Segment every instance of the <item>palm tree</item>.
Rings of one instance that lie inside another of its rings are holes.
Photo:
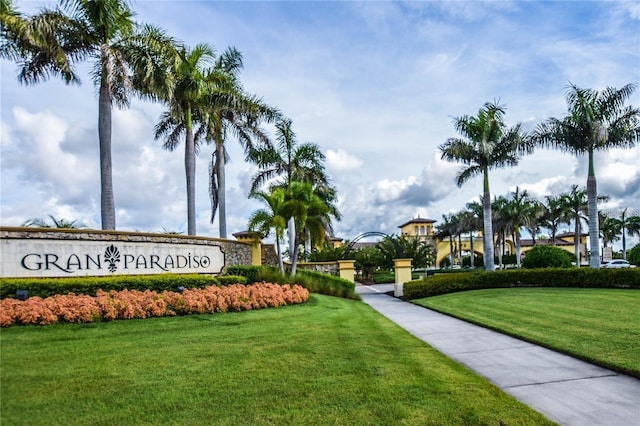
[[[318,145],[311,143],[299,144],[295,133],[292,128],[292,122],[288,119],[282,119],[276,123],[276,145],[263,147],[254,151],[251,155],[251,160],[257,165],[259,170],[253,178],[252,185],[253,192],[263,185],[271,182],[271,187],[289,188],[293,182],[303,182],[311,184],[315,194],[322,200],[329,210],[329,214],[323,217],[325,230],[325,234],[332,234],[331,217],[340,220],[340,214],[335,204],[337,196],[335,188],[331,186],[324,165],[325,157]],[[291,219],[289,227],[290,253],[294,252],[295,232],[295,223]],[[311,238],[303,239],[310,242]]]
[[[308,182],[312,184],[324,183],[328,180],[326,174],[323,163],[325,158],[318,145],[311,143],[299,144],[290,119],[283,119],[276,123],[276,146],[257,151],[254,157],[259,168],[258,172],[252,179],[252,191],[273,179],[283,178],[284,182],[280,182],[287,186],[293,181]]]
[[[537,245],[537,238],[543,225],[543,219],[545,212],[545,207],[541,202],[533,198],[529,198],[530,217],[528,222],[525,226],[531,235],[532,239],[532,246]]]
[[[551,241],[554,246],[556,245],[556,236],[560,224],[568,222],[568,212],[561,196],[546,196],[545,198],[546,204],[543,204],[544,212],[541,219],[543,226],[551,231]]]
[[[503,258],[506,253],[506,249],[507,245],[506,241],[507,235],[512,234],[513,230],[512,222],[509,215],[509,200],[504,196],[498,196],[491,202],[492,216],[492,227],[496,240],[496,245],[498,248],[498,253],[497,257],[500,270],[504,268]]]
[[[296,271],[300,244],[309,236],[317,241],[323,242],[325,238],[325,224],[329,219],[330,209],[322,199],[316,195],[311,184],[307,182],[301,182],[295,181],[290,184],[286,191],[284,211],[290,218],[290,229],[298,231],[293,233],[293,243],[291,253],[291,276],[295,275]]]
[[[208,88],[201,95],[200,100],[192,105],[191,119],[193,132],[194,150],[196,154],[204,143],[211,143],[215,145],[209,169],[209,189],[211,200],[211,213],[210,222],[213,223],[216,214],[219,210],[219,237],[227,238],[226,213],[226,184],[225,165],[229,158],[224,144],[230,134],[234,135],[244,149],[246,160],[251,161],[251,154],[256,144],[269,146],[270,142],[267,136],[259,126],[262,121],[270,122],[279,115],[277,109],[267,106],[258,97],[244,93],[236,75],[242,67],[242,54],[231,46],[217,57],[206,59],[212,63],[211,75],[226,76],[226,79],[212,79]],[[186,134],[186,121],[184,115],[176,114],[170,110],[163,113],[159,122],[156,126],[156,138],[165,137],[165,149],[174,150]],[[159,92],[168,90],[161,86],[154,91]],[[148,89],[153,94],[153,88]]]
[[[569,114],[562,119],[550,118],[535,130],[532,140],[539,145],[552,146],[577,155],[588,154],[588,164],[587,192],[588,200],[589,234],[591,251],[590,258],[590,266],[595,269],[600,267],[599,252],[599,236],[597,212],[597,183],[595,174],[594,155],[595,151],[618,147],[632,147],[640,135],[640,109],[625,105],[625,101],[633,94],[636,84],[629,84],[619,89],[608,87],[602,91],[580,88],[570,83],[565,95]]]
[[[116,228],[114,196],[113,192],[111,146],[112,104],[122,108],[129,106],[135,78],[142,81],[145,77],[133,75],[146,72],[148,64],[145,60],[151,58],[144,47],[157,43],[166,43],[169,39],[158,28],[148,25],[140,27],[133,21],[134,14],[126,0],[62,0],[59,8],[54,10],[46,9],[30,19],[25,31],[16,31],[11,41],[12,48],[8,50],[23,57],[18,80],[24,83],[36,83],[47,79],[50,74],[59,75],[68,83],[80,83],[72,64],[90,58],[93,63],[92,79],[98,88],[99,105],[98,120],[98,135],[100,148],[101,202],[102,229],[111,230]]]
[[[469,179],[479,174],[483,175],[483,218],[484,222],[483,231],[483,240],[486,270],[491,271],[495,270],[492,236],[493,236],[489,180],[489,170],[495,168],[518,165],[518,153],[527,151],[527,146],[524,142],[520,124],[508,129],[504,122],[505,108],[495,103],[486,103],[479,111],[477,116],[462,116],[454,120],[454,127],[464,138],[450,138],[443,144],[439,146],[443,160],[462,162],[465,166],[458,174],[456,178],[457,185],[461,186]]]
[[[511,193],[511,199],[507,201],[506,208],[506,219],[509,223],[509,228],[515,236],[516,260],[516,264],[518,268],[520,267],[521,243],[521,228],[525,227],[531,229],[537,221],[539,209],[537,203],[530,196],[526,190],[521,191],[517,186],[515,191]]]
[[[152,86],[148,89],[150,94],[167,103],[169,109],[163,113],[159,122],[155,127],[155,139],[165,138],[164,149],[175,150],[183,133],[185,137],[185,167],[187,198],[187,209],[188,235],[196,235],[195,186],[195,172],[196,164],[195,160],[197,149],[194,133],[194,119],[202,119],[206,106],[206,101],[215,96],[222,96],[233,87],[232,75],[214,68],[215,56],[213,48],[206,44],[199,44],[191,49],[185,46],[175,45],[168,59],[169,63],[165,70],[165,76],[156,77]]]
[[[430,266],[433,260],[433,250],[431,246],[416,236],[401,235],[399,236],[391,235],[383,238],[376,246],[382,256],[382,260],[384,267],[393,268],[394,259],[411,258],[413,268],[424,268]]]
[[[269,147],[271,143],[268,137],[259,126],[262,121],[269,123],[277,119],[280,115],[278,110],[267,105],[258,97],[244,93],[238,79],[239,70],[243,67],[242,54],[232,47],[221,54],[216,61],[215,68],[227,73],[232,77],[232,85],[223,97],[216,94],[208,99],[204,112],[204,119],[197,133],[203,134],[205,139],[213,142],[215,146],[210,167],[211,224],[214,220],[217,209],[219,212],[219,238],[227,238],[226,211],[226,184],[225,165],[228,160],[228,156],[224,145],[229,133],[233,134],[244,149],[246,159],[251,161],[254,143]]]
[[[471,266],[475,268],[475,247],[473,239],[473,233],[481,229],[483,222],[483,205],[481,202],[473,201],[474,202],[466,203],[466,207],[469,214],[467,217],[470,235],[470,245],[472,249],[472,261]],[[484,255],[483,257],[483,264],[484,262]]]
[[[41,80],[51,75],[59,76],[67,83],[79,84],[80,80],[73,68],[70,55],[74,50],[72,46],[73,40],[60,40],[53,28],[49,23],[48,13],[42,13],[35,17],[30,18],[19,12],[12,0],[0,0],[0,57],[20,63],[21,69],[19,76],[19,82],[28,83],[36,76],[35,80]]]
[[[436,238],[442,241],[448,237],[450,246],[450,266],[453,267],[454,263],[454,251],[453,238],[455,235],[457,224],[455,223],[454,214],[447,215],[443,214],[442,217],[444,221],[436,226]]]
[[[589,222],[589,219],[586,214],[588,210],[588,206],[587,189],[579,189],[578,185],[573,185],[570,192],[561,194],[562,202],[567,213],[567,224],[574,223],[574,251],[576,262],[576,266],[580,268],[580,255],[579,246],[582,233],[582,222]]]
[[[458,213],[458,216],[460,220],[460,224],[459,225],[461,233],[468,232],[470,241],[469,249],[470,253],[470,265],[473,269],[475,266],[475,258],[474,243],[473,234],[479,227],[479,217],[474,211],[470,210],[465,210]],[[467,206],[467,207],[472,203],[468,203]]]
[[[66,229],[78,229],[87,228],[84,224],[80,223],[76,220],[70,221],[63,218],[57,219],[52,215],[47,215],[53,224],[49,224],[46,220],[39,218],[34,218],[27,220],[20,226],[29,227],[51,228]]]
[[[628,222],[626,226],[627,231],[630,236],[637,235],[635,236],[640,236],[640,216],[636,215],[637,216],[631,216],[628,218]],[[625,252],[625,257],[626,255],[626,250]]]
[[[619,221],[620,227],[620,232],[622,235],[622,247],[623,259],[627,260],[626,259],[626,234],[628,231],[629,235],[640,234],[640,216],[629,216],[627,213],[629,208],[625,208],[621,213]]]
[[[250,197],[263,202],[264,208],[258,210],[253,213],[250,218],[248,227],[251,232],[260,232],[266,239],[273,228],[275,233],[275,242],[279,268],[281,273],[284,273],[284,267],[282,257],[282,252],[280,243],[283,237],[288,218],[285,212],[285,203],[286,193],[284,189],[280,188],[275,188],[270,192],[258,191],[250,193]]]
[[[606,248],[608,243],[612,243],[620,239],[619,235],[622,229],[622,225],[620,220],[609,216],[605,213],[599,212],[598,218],[599,222],[600,235],[602,238],[604,247]]]

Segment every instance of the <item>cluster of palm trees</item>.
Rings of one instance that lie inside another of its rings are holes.
[[[600,212],[598,217],[601,236],[603,240],[603,246],[606,247],[608,243],[612,243],[622,239],[622,253],[623,259],[627,260],[626,239],[627,235],[640,235],[640,214],[633,215],[629,209],[625,208],[617,215],[605,212]]]
[[[491,202],[493,243],[497,248],[497,257],[500,267],[504,266],[503,257],[506,252],[507,240],[515,242],[515,263],[520,268],[521,252],[521,237],[524,230],[531,234],[533,246],[543,229],[548,231],[548,238],[545,244],[558,245],[557,236],[560,225],[573,225],[575,264],[580,267],[580,240],[584,224],[588,224],[588,200],[586,188],[581,188],[577,185],[573,185],[570,191],[556,195],[545,196],[544,200],[535,199],[526,190],[522,190],[518,187],[507,196],[496,196]],[[466,209],[443,216],[443,222],[436,226],[436,237],[441,240],[449,239],[450,257],[449,262],[453,265],[455,256],[462,260],[462,236],[469,234],[469,247],[474,247],[474,232],[482,230],[483,216],[483,202],[471,202],[466,205]],[[626,235],[640,235],[640,216],[629,215],[629,210],[625,209],[618,215],[614,213],[599,212],[601,236],[605,245],[623,239],[623,258],[626,258]],[[607,196],[599,196],[597,201],[607,201]],[[454,242],[457,238],[457,254],[454,248]],[[476,256],[471,253],[472,263]]]
[[[553,117],[542,123],[531,133],[522,132],[521,123],[509,128],[504,121],[505,107],[496,102],[484,104],[476,116],[465,115],[454,119],[454,128],[462,137],[452,137],[439,147],[442,159],[464,163],[456,178],[459,187],[473,177],[479,175],[483,176],[482,212],[483,228],[483,245],[485,269],[491,271],[495,269],[494,252],[492,203],[489,182],[489,170],[506,166],[516,166],[522,155],[533,152],[536,147],[552,147],[578,155],[587,154],[588,162],[588,175],[586,188],[587,202],[586,212],[589,226],[590,258],[589,263],[592,268],[600,268],[600,258],[598,250],[600,236],[597,205],[598,199],[594,160],[594,153],[599,150],[605,150],[615,147],[632,147],[640,136],[640,109],[624,104],[636,88],[636,84],[629,84],[619,89],[608,87],[602,91],[580,88],[570,83],[566,91],[567,115],[561,119]],[[576,240],[579,234],[581,219],[574,219],[576,224]]]
[[[195,157],[203,144],[214,144],[210,169],[211,221],[219,214],[219,237],[226,238],[225,162],[229,159],[224,145],[230,135],[235,136],[244,149],[247,160],[255,162],[265,170],[254,187],[274,176],[269,167],[280,171],[279,158],[269,157],[276,151],[260,124],[280,122],[279,132],[292,125],[278,110],[264,103],[258,96],[245,93],[239,79],[239,73],[243,66],[242,54],[232,46],[217,56],[213,47],[205,43],[189,47],[169,36],[160,27],[134,22],[134,13],[126,0],[61,0],[57,8],[44,10],[33,16],[26,16],[17,9],[13,0],[0,0],[0,57],[15,61],[19,67],[18,80],[25,84],[38,83],[52,76],[61,78],[68,84],[81,84],[75,68],[83,60],[91,60],[93,67],[91,75],[99,95],[98,138],[100,147],[101,189],[101,220],[103,229],[116,230],[116,221],[112,174],[111,146],[112,106],[127,107],[133,95],[164,104],[166,108],[155,128],[155,138],[164,140],[164,148],[174,150],[184,141],[187,206],[187,234],[196,235],[195,186]],[[287,183],[308,178],[320,197],[329,202],[327,209],[337,217],[337,210],[330,204],[336,197],[324,174],[319,176],[289,176]]]
[[[295,275],[300,247],[304,245],[306,254],[310,253],[312,247],[324,241],[326,236],[333,234],[331,223],[332,218],[340,220],[341,216],[335,204],[337,197],[336,189],[330,184],[324,165],[325,157],[318,145],[311,143],[299,143],[290,121],[285,119],[276,124],[276,146],[267,145],[252,152],[251,157],[258,167],[258,171],[253,178],[250,197],[259,200],[263,206],[252,214],[249,220],[249,230],[260,233],[262,237],[267,237],[274,230],[277,256],[280,270],[284,272],[282,242],[284,238],[285,230],[289,230],[289,255],[291,262],[291,274]]]

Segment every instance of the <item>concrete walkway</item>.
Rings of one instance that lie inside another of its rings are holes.
[[[356,290],[368,305],[442,353],[480,374],[509,394],[561,425],[580,426],[640,426],[640,380],[599,367],[518,339],[513,338],[395,298],[384,293],[394,290],[393,284],[368,286],[356,285]]]

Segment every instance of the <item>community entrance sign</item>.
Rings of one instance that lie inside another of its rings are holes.
[[[2,257],[0,264],[0,276],[27,277],[99,276],[129,274],[190,273],[220,274],[225,265],[225,255],[220,246],[213,245],[146,243],[141,242],[64,240],[10,239],[0,240]]]

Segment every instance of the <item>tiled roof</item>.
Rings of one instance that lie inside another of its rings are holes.
[[[557,233],[556,238],[573,237],[575,233],[573,232],[566,232],[564,233],[558,234]],[[588,236],[588,233],[580,233],[580,236]]]

